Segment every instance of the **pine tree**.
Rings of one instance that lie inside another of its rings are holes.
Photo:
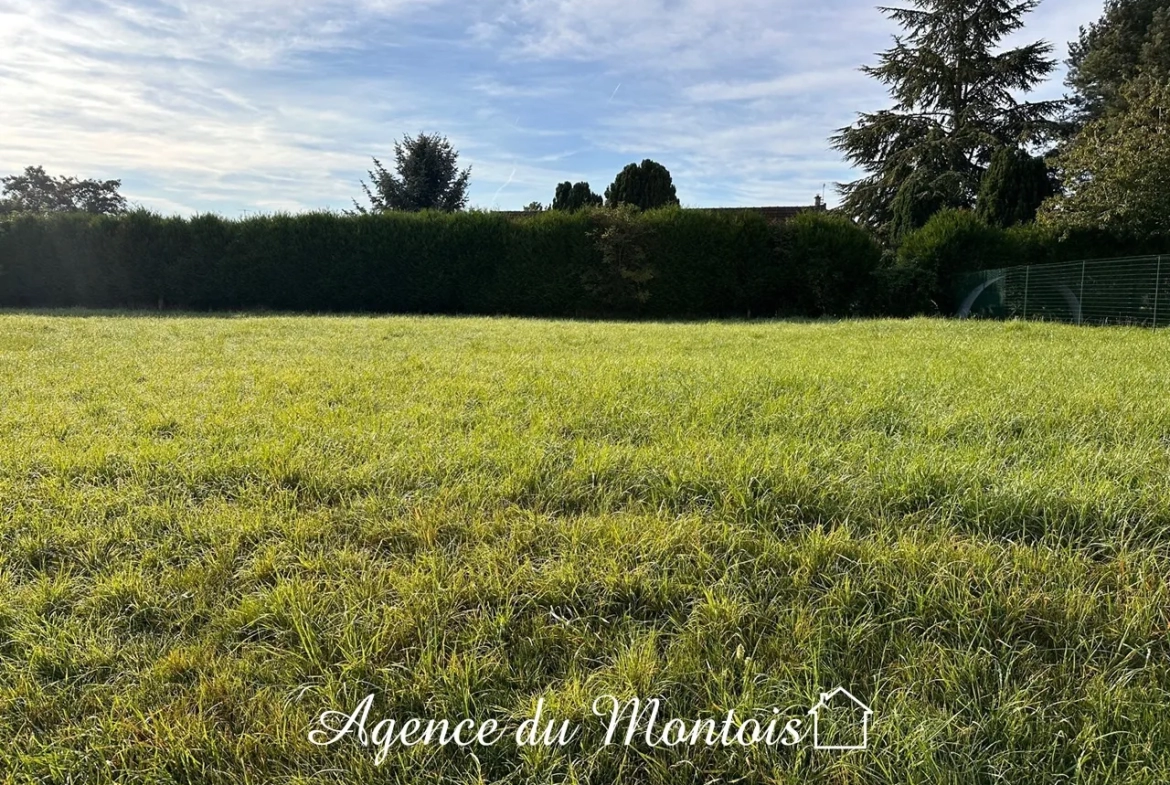
[[[1071,97],[1072,116],[1069,130],[1075,132],[1093,120],[1120,112],[1125,108],[1122,87],[1141,72],[1164,79],[1170,78],[1170,0],[1108,0],[1101,18],[1087,28],[1081,28],[1078,40],[1070,43],[1066,85],[1073,91]]]
[[[457,164],[459,154],[444,136],[421,133],[414,138],[406,137],[395,143],[396,175],[386,170],[377,158],[373,159],[375,169],[368,172],[373,182],[373,188],[363,182],[362,186],[374,212],[435,210],[451,212],[463,209],[468,201],[467,192],[470,168],[459,171]],[[363,214],[369,211],[354,201],[356,210]]]
[[[898,190],[911,174],[925,169],[924,182],[951,175],[957,180],[958,202],[970,207],[993,151],[1005,145],[1025,144],[1046,138],[1056,130],[1053,118],[1063,106],[1060,101],[1018,102],[1013,93],[1029,91],[1054,69],[1051,44],[1041,41],[997,53],[999,41],[1022,28],[1024,15],[1034,9],[1040,0],[911,0],[913,7],[880,9],[906,31],[880,58],[878,66],[863,66],[862,71],[888,86],[894,105],[892,109],[860,114],[856,125],[838,130],[831,142],[852,164],[865,170],[866,175],[857,181],[839,186],[845,212],[889,237],[893,215],[893,203]]]

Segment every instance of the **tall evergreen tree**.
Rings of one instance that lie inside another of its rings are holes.
[[[1072,114],[1069,130],[1075,132],[1091,121],[1125,110],[1122,86],[1141,72],[1163,79],[1170,79],[1170,0],[1107,0],[1102,17],[1087,28],[1081,28],[1078,40],[1070,44],[1066,84],[1072,91],[1070,98]]]
[[[896,193],[911,173],[924,169],[927,182],[951,174],[958,180],[958,201],[968,206],[974,201],[983,173],[994,150],[1005,145],[1025,144],[1045,138],[1055,130],[1053,119],[1063,105],[1058,101],[1029,102],[1016,100],[1015,93],[1029,91],[1053,70],[1052,47],[1044,40],[997,53],[999,41],[1022,28],[1024,15],[1034,9],[1040,0],[910,0],[912,7],[879,9],[904,29],[876,66],[865,66],[861,70],[886,85],[895,103],[892,109],[860,114],[856,123],[835,133],[831,142],[854,165],[866,171],[864,178],[839,186],[845,212],[888,237]]]
[[[552,204],[550,209],[571,212],[590,206],[599,206],[603,203],[601,196],[593,192],[588,182],[579,182],[574,185],[567,181],[557,186]]]
[[[459,155],[446,138],[437,134],[421,133],[413,138],[407,136],[395,143],[396,175],[386,170],[377,158],[373,158],[375,168],[369,172],[373,187],[363,182],[362,186],[374,212],[437,210],[451,212],[463,209],[468,201],[467,190],[469,182],[470,168],[460,171],[457,164]],[[363,214],[369,211],[354,201],[356,210]]]
[[[607,207],[616,207],[622,204],[630,204],[641,209],[649,209],[679,204],[670,173],[664,166],[650,159],[644,159],[641,164],[629,164],[619,173],[612,184],[605,191],[605,202]]]
[[[976,212],[984,220],[993,226],[1007,227],[1033,221],[1042,202],[1054,194],[1055,190],[1045,161],[1017,147],[1003,147],[993,155],[988,169],[984,176],[978,197]]]
[[[933,215],[944,209],[963,207],[966,202],[963,179],[954,172],[934,172],[924,168],[919,168],[911,173],[897,190],[891,207],[892,215],[888,233],[890,242],[897,244],[907,235],[925,225]]]

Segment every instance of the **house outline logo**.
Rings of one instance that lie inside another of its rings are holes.
[[[868,748],[868,727],[870,719],[873,713],[872,709],[843,687],[838,687],[831,691],[820,695],[820,701],[806,712],[813,717],[814,749],[825,750],[863,750]],[[861,745],[822,745],[819,738],[819,716],[822,709],[828,708],[830,703],[839,695],[843,695],[857,707],[863,711],[861,722],[862,740]]]

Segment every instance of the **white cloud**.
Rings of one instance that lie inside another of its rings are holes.
[[[866,84],[855,67],[792,73],[775,78],[757,81],[735,82],[723,81],[698,83],[684,89],[687,99],[696,102],[734,101],[800,97],[832,91],[837,95],[847,91],[854,95]]]
[[[536,59],[602,60],[619,65],[635,64],[643,67],[679,69],[701,68],[747,56],[754,57],[790,42],[794,37],[780,20],[792,19],[799,5],[795,0],[739,0],[735,4],[717,0],[516,0],[488,8],[477,29],[491,29],[497,36],[513,40],[517,45],[508,53],[517,57]]]
[[[477,74],[471,81],[471,85],[474,90],[492,99],[543,99],[564,96],[570,92],[570,88],[562,84],[552,84],[547,82],[517,81],[511,83],[505,82],[497,78]]]
[[[242,9],[234,4],[168,5],[148,9],[126,2],[110,2],[83,10],[52,2],[7,4],[0,30],[0,47],[6,54],[0,73],[0,104],[4,104],[5,144],[0,150],[0,167],[8,171],[39,163],[55,172],[99,176],[125,175],[127,197],[153,208],[191,212],[200,206],[234,202],[268,210],[347,205],[349,196],[358,189],[356,181],[337,177],[365,165],[372,130],[383,127],[387,115],[409,126],[426,121],[426,100],[409,87],[384,79],[321,80],[314,77],[296,55],[342,49],[350,45],[342,33],[374,12],[405,11],[422,3],[357,3],[350,12],[344,3],[288,4],[262,0]],[[147,184],[163,180],[183,195],[156,196]],[[283,71],[300,72],[293,86],[286,86],[280,76]]]

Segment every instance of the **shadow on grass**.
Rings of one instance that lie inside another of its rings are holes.
[[[654,317],[613,314],[540,315],[500,313],[401,311],[289,311],[260,309],[242,310],[200,310],[131,308],[33,307],[0,307],[0,315],[82,318],[207,319],[256,318],[276,317],[281,318],[299,317],[368,318],[419,317],[461,319],[508,319],[537,322],[617,323],[626,324],[751,324],[778,323],[800,325],[837,324],[861,321],[907,321],[907,318],[877,317],[735,316]]]

